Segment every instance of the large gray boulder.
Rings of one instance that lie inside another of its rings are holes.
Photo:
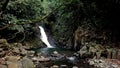
[[[21,66],[21,68],[34,68],[34,64],[33,64],[32,60],[26,57],[22,57],[24,58],[20,60]]]

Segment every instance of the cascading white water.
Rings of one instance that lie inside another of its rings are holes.
[[[47,47],[52,48],[53,48],[53,45],[52,47],[48,40],[47,36],[43,27],[41,26],[39,26],[41,35],[40,38],[47,46]]]

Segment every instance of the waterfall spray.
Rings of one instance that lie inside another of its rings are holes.
[[[41,35],[40,38],[47,46],[47,47],[52,48],[53,46],[52,47],[48,40],[48,38],[43,27],[41,26],[39,26]]]

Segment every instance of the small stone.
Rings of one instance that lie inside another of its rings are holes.
[[[78,53],[74,53],[75,56],[79,57],[79,54]]]
[[[39,58],[42,54],[43,53],[37,53],[37,55]]]
[[[56,51],[54,51],[53,54],[58,54],[58,52]]]
[[[94,65],[96,63],[93,61],[89,61],[90,66],[91,65]]]
[[[14,47],[13,51],[17,53],[21,53],[20,52],[19,48]]]
[[[116,64],[112,64],[112,67],[117,68],[119,66]]]
[[[43,56],[39,57],[41,58],[37,57],[33,57],[32,60],[34,61],[45,62],[50,61],[50,58],[46,58]]]
[[[6,64],[6,62],[4,58],[0,58],[0,64],[4,64],[2,65]]]
[[[79,68],[77,66],[73,66],[72,68]]]
[[[28,50],[27,55],[33,57],[35,53],[35,51],[29,51]]]
[[[20,52],[22,55],[26,55],[27,54],[27,50],[23,49],[25,48],[20,48]]]
[[[44,59],[46,57],[42,56],[40,58]]]
[[[3,52],[0,52],[0,57],[3,57],[5,55],[5,51],[1,51]]]
[[[2,50],[4,49],[0,48],[0,52],[4,51]]]
[[[77,58],[73,56],[71,57],[67,57],[68,60],[73,61]]]
[[[52,68],[59,68],[59,66],[57,65],[53,65]]]
[[[67,68],[67,65],[62,65],[59,67],[63,68]]]
[[[28,51],[28,53],[33,54],[36,52],[34,51]]]
[[[14,43],[15,46],[22,47],[22,44],[20,43]]]
[[[105,64],[103,63],[99,63],[99,65],[101,68],[105,68]]]
[[[32,59],[33,61],[37,61],[39,59],[37,57],[33,57]]]
[[[105,63],[105,61],[101,59],[98,61],[101,63]]]

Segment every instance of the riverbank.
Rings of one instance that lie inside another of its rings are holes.
[[[37,53],[35,51],[28,49],[30,48],[26,46],[21,44],[22,43],[13,43],[11,44],[6,41],[6,39],[0,39],[0,68],[51,68],[49,67],[54,68],[64,67],[68,68],[66,67],[74,68],[78,68],[79,66],[83,66],[84,68],[85,64],[79,64],[79,62],[83,63],[82,61],[78,61],[78,60],[75,56],[71,55],[73,54],[73,52],[67,51],[60,49],[62,50],[57,51],[55,51],[59,49],[53,49],[49,48],[51,49],[48,48],[46,51],[46,47],[44,50],[44,48],[42,49],[41,47],[41,51]],[[52,51],[50,52],[52,53],[48,53],[46,52],[51,50],[54,50]]]
[[[8,43],[5,39],[0,39],[0,68],[108,68],[106,67],[111,68],[111,67],[115,68],[119,68],[120,66],[120,60],[116,59],[108,59],[104,58],[104,59],[101,58],[97,59],[98,58],[89,59],[91,58],[87,59],[81,59],[78,55],[77,57],[76,52],[63,49],[59,48],[60,49],[56,48],[41,48],[36,51],[34,49],[34,51],[29,49],[29,46],[26,46],[20,43],[11,43],[13,44]]]

